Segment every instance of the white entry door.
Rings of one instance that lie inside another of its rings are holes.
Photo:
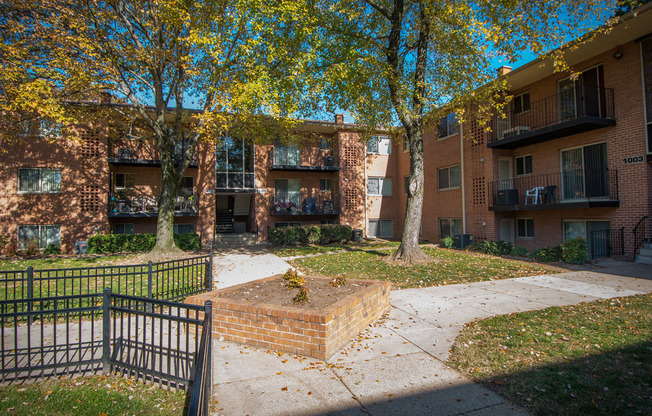
[[[514,219],[504,219],[500,221],[500,240],[508,242],[514,244]]]
[[[499,183],[498,190],[513,189],[513,175],[512,158],[499,158],[498,163],[498,175]]]

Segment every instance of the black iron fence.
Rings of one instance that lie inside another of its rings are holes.
[[[331,215],[340,213],[339,201],[336,194],[332,193],[311,192],[302,190],[301,192],[295,193],[289,193],[285,196],[270,196],[270,210],[273,215]]]
[[[160,155],[157,144],[155,139],[139,138],[128,137],[115,139],[110,139],[108,143],[108,158],[114,162],[123,164],[130,163],[138,164],[139,163],[160,163]],[[179,161],[185,149],[180,146],[176,146],[174,155],[175,163]],[[191,166],[196,167],[198,162],[198,155],[196,151],[191,160]]]
[[[593,259],[598,258],[609,257],[617,255],[624,255],[624,227],[617,229],[611,229],[591,231],[589,238],[590,257]]]
[[[607,201],[618,201],[618,171],[605,169],[582,169],[542,175],[518,177],[512,179],[489,182],[490,198],[490,206],[507,205],[526,205],[551,204],[567,202],[592,201],[596,200]]]
[[[604,119],[615,119],[614,98],[614,89],[586,85],[569,89],[538,101],[532,102],[529,108],[520,108],[516,111],[512,110],[506,111],[504,115],[496,117],[490,121],[491,131],[489,142],[494,142],[546,127],[572,121],[582,117],[592,117]]]
[[[2,383],[33,378],[102,371],[121,373],[169,388],[184,388],[188,393],[191,405],[188,414],[207,414],[211,387],[211,327],[212,309],[210,300],[200,306],[115,294],[107,287],[103,293],[42,298],[37,301],[20,299],[0,301],[0,375]],[[25,325],[25,321],[32,321],[32,325]]]
[[[634,238],[634,256],[639,248],[648,238],[648,216],[646,215],[641,218],[636,225],[633,230]]]
[[[117,216],[150,214],[154,214],[158,213],[158,197],[147,195],[139,195],[130,197],[109,193],[108,202],[109,200],[108,208],[109,216]],[[175,205],[174,207],[175,215],[198,215],[198,195],[191,194],[189,195],[178,195],[175,199]]]
[[[301,150],[297,147],[273,147],[268,153],[269,168],[274,169],[289,169],[301,167],[306,169],[313,168],[320,170],[334,170],[339,167],[339,159],[330,151],[319,151],[309,155],[306,155],[302,158]]]
[[[110,288],[113,293],[163,300],[177,300],[212,288],[212,256],[208,255],[164,262],[122,266],[110,266],[79,268],[35,270],[31,267],[20,271],[0,271],[0,300],[21,300],[14,306],[27,309],[18,309],[12,312],[27,311],[36,302],[43,302],[43,298],[53,298],[78,295],[88,295],[101,292],[105,288]]]

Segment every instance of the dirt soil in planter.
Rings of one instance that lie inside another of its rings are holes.
[[[334,287],[329,284],[330,279],[318,278],[304,277],[306,281],[305,286],[308,290],[309,300],[303,304],[293,302],[293,298],[298,294],[299,288],[287,288],[287,283],[280,274],[278,278],[259,283],[254,284],[244,287],[232,292],[221,293],[219,297],[240,301],[255,303],[262,303],[281,306],[295,307],[310,310],[321,310],[344,298],[357,293],[369,285],[358,281],[348,281],[344,286]]]

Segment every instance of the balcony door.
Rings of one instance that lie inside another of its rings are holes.
[[[297,207],[301,206],[301,179],[275,179],[275,197],[277,201],[283,201],[287,200],[294,203]]]
[[[274,142],[274,165],[279,166],[300,166],[300,149],[298,145],[292,145],[284,144],[281,140],[277,138]]]
[[[498,180],[499,178],[498,190],[506,190],[514,188],[513,177],[513,167],[511,158],[499,158],[498,163]]]
[[[562,178],[562,195],[564,200],[574,200],[592,198],[607,198],[609,195],[608,189],[607,166],[607,155],[606,143],[597,144],[561,151]]]
[[[602,66],[597,66],[586,70],[575,80],[568,78],[560,80],[558,85],[560,118],[560,122],[569,121],[581,116],[602,117],[606,116],[606,101]]]

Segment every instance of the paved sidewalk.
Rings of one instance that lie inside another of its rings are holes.
[[[213,274],[214,278],[213,285],[214,289],[219,289],[278,274],[283,273],[292,267],[286,261],[273,254],[263,246],[254,246],[250,247],[231,247],[215,253],[213,258],[214,266]]]
[[[465,323],[495,315],[572,304],[600,299],[652,292],[652,280],[629,278],[583,271],[459,285],[392,291],[392,310],[387,318],[371,327],[327,362],[215,340],[214,345],[214,378],[217,415],[320,415],[324,414],[355,415],[365,414],[378,415],[527,415],[523,410],[507,403],[499,396],[459,374],[444,364],[455,339]]]

